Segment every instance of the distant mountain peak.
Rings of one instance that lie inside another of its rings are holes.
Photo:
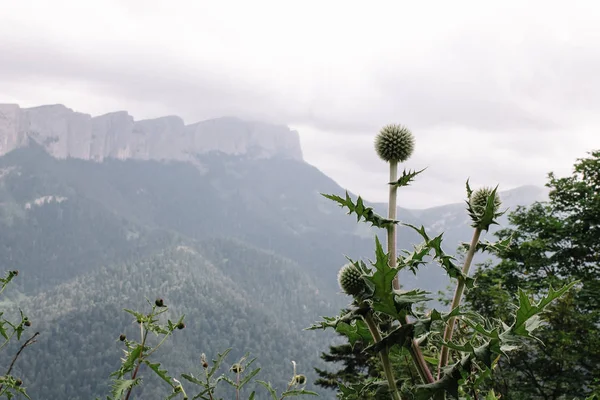
[[[214,151],[234,155],[247,155],[257,158],[281,157],[302,160],[303,156],[298,133],[285,126],[253,121],[247,121],[234,117],[222,117],[186,125],[182,118],[173,115],[137,121],[126,111],[117,111],[93,117],[89,114],[78,112],[61,104],[43,105],[24,109],[16,104],[0,104],[0,156],[33,142],[41,145],[48,153],[57,158],[75,158],[98,161],[108,158],[154,160],[174,160],[185,161],[192,160],[195,155]]]

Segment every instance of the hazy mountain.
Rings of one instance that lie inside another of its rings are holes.
[[[215,139],[210,151],[187,154],[185,159],[146,159],[122,152],[99,151],[101,162],[90,162],[95,157],[61,157],[70,145],[59,150],[31,136],[0,158],[0,268],[21,270],[15,289],[6,293],[13,307],[20,306],[32,316],[41,334],[39,343],[29,349],[19,368],[26,376],[34,398],[90,398],[91,394],[101,395],[109,372],[117,367],[120,351],[115,339],[122,330],[134,333],[128,315],[119,310],[144,306],[144,298],[164,297],[177,313],[185,313],[189,324],[162,353],[173,374],[194,368],[202,351],[211,355],[233,346],[236,356],[251,350],[265,368],[266,378],[282,385],[288,377],[291,358],[309,375],[332,339],[330,334],[301,331],[312,321],[335,312],[349,300],[339,294],[335,277],[347,254],[353,258],[372,258],[375,233],[319,193],[344,194],[344,189],[298,156],[271,146],[270,141],[257,134],[254,145],[231,150]],[[451,253],[473,233],[463,203],[422,210],[399,209],[400,220],[424,226],[433,235],[445,230],[445,249]],[[505,205],[511,207],[545,198],[544,189],[525,187],[500,193]],[[419,284],[431,290],[443,289],[448,280],[438,267],[426,267]],[[244,142],[225,128],[222,121],[229,121],[242,132],[246,123],[228,119],[192,129]],[[182,123],[174,117],[139,124],[145,132],[170,132]],[[398,247],[409,248],[420,241],[408,228],[401,228]],[[415,283],[414,277],[405,276],[402,281],[407,287]],[[386,206],[373,204],[382,213]]]
[[[149,120],[136,121],[125,110],[94,117],[71,109],[59,104],[27,108],[21,108],[16,104],[0,104],[0,156],[33,141],[41,145],[52,155],[59,158],[68,157],[99,161],[107,158],[157,160],[193,160],[194,155],[214,151],[238,155],[250,155],[257,158],[276,156],[303,159],[298,133],[286,127],[251,121],[244,121],[234,118],[219,118],[186,125],[180,117],[170,116]]]

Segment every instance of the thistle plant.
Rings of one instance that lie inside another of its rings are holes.
[[[134,387],[140,385],[142,380],[139,375],[141,367],[145,365],[152,371],[172,389],[172,393],[167,399],[171,399],[179,396],[183,399],[189,399],[180,382],[170,376],[166,370],[162,369],[160,363],[151,361],[150,356],[154,354],[176,330],[185,329],[184,316],[180,317],[178,321],[174,322],[169,319],[164,323],[160,323],[159,316],[167,312],[168,308],[163,299],[158,298],[153,302],[146,300],[151,306],[150,312],[146,314],[128,309],[124,310],[135,317],[135,322],[139,325],[140,331],[139,341],[128,339],[124,333],[117,339],[125,345],[124,355],[120,368],[110,375],[114,378],[110,396],[107,396],[107,400],[129,400]],[[155,346],[150,345],[150,334],[160,338]]]
[[[250,369],[256,358],[248,359],[249,353],[244,354],[239,361],[233,363],[226,373],[217,374],[224,364],[225,360],[231,349],[230,348],[218,354],[216,359],[212,360],[212,365],[208,362],[203,352],[200,358],[202,372],[196,376],[192,374],[182,374],[182,378],[195,385],[200,387],[200,391],[192,398],[204,400],[223,400],[223,397],[217,397],[216,392],[220,382],[226,383],[235,390],[235,400],[241,400],[242,388],[253,382],[260,385],[265,388],[272,400],[281,400],[288,397],[308,396],[317,396],[317,393],[303,389],[307,382],[305,375],[297,373],[296,364],[293,360],[293,374],[285,390],[280,395],[273,387],[271,383],[261,380],[251,381],[260,372],[261,368]],[[248,400],[254,400],[257,392],[253,390],[249,395]]]
[[[140,371],[143,366],[147,367],[161,380],[171,388],[171,393],[166,399],[180,398],[184,400],[190,399],[211,400],[224,400],[216,395],[219,383],[224,382],[235,390],[235,400],[240,400],[242,395],[242,389],[251,383],[259,385],[265,389],[273,400],[279,400],[290,397],[307,396],[318,396],[315,392],[304,390],[307,380],[305,375],[297,373],[296,364],[293,360],[293,374],[286,388],[281,394],[268,382],[260,380],[252,380],[260,372],[260,368],[250,369],[256,358],[249,359],[249,353],[245,354],[226,371],[218,375],[224,365],[225,359],[231,349],[226,350],[209,363],[204,352],[200,357],[200,368],[202,372],[196,376],[191,373],[183,373],[180,380],[172,377],[167,370],[163,368],[159,362],[151,361],[150,357],[159,349],[174,332],[185,328],[184,316],[179,317],[178,321],[174,322],[169,319],[161,324],[159,317],[169,311],[164,299],[158,298],[153,303],[147,300],[152,309],[147,314],[129,309],[123,309],[133,316],[140,329],[139,341],[129,340],[125,334],[121,334],[117,340],[125,345],[124,356],[121,360],[121,366],[110,375],[113,379],[111,392],[106,400],[129,400],[134,388],[140,386],[142,382]],[[190,397],[183,386],[182,381],[186,381],[196,387],[200,387],[200,391]],[[154,346],[150,345],[150,335],[158,337],[157,342]],[[248,400],[255,399],[256,391],[252,391],[249,395]]]
[[[0,375],[0,398],[5,397],[9,399],[21,395],[29,399],[23,381],[18,377],[11,374],[18,359],[26,348],[36,342],[36,337],[40,334],[36,332],[20,346],[14,355],[4,375]],[[3,340],[0,345],[0,351],[6,351],[7,347],[13,338],[20,340],[25,330],[32,325],[31,321],[19,309],[20,317],[17,322],[12,322],[4,317],[4,312],[0,310],[0,335]],[[6,276],[0,279],[0,293],[1,295],[13,279],[20,273],[16,270],[6,272]]]
[[[347,257],[348,263],[341,268],[338,275],[339,284],[344,293],[352,298],[351,304],[338,316],[324,318],[307,329],[334,329],[346,337],[352,347],[358,341],[369,344],[363,351],[378,353],[383,375],[349,386],[339,385],[339,397],[344,400],[363,399],[376,392],[394,400],[407,399],[444,399],[448,396],[458,399],[497,398],[493,392],[481,394],[479,387],[490,376],[500,357],[517,348],[523,340],[536,339],[532,334],[541,324],[540,315],[549,304],[578,283],[574,281],[558,290],[550,287],[544,296],[534,300],[521,290],[514,294],[516,301],[511,319],[506,321],[493,321],[486,317],[463,309],[460,304],[463,293],[473,287],[475,281],[468,275],[475,253],[482,251],[494,253],[510,244],[510,239],[494,243],[480,241],[482,232],[487,231],[505,211],[499,211],[501,204],[497,189],[483,188],[473,191],[467,179],[467,210],[474,232],[470,244],[464,244],[466,251],[463,265],[459,266],[457,260],[442,249],[443,234],[431,238],[424,228],[401,222],[396,217],[397,190],[410,184],[424,169],[417,171],[406,170],[398,177],[398,163],[406,161],[414,151],[415,139],[408,129],[399,125],[386,125],[375,138],[375,150],[380,157],[390,165],[388,216],[380,216],[359,197],[354,201],[347,192],[344,197],[331,194],[322,194],[356,216],[358,222],[362,221],[387,232],[387,250],[375,236],[375,258],[366,262]],[[430,293],[418,288],[402,291],[398,276],[399,270],[408,270],[417,275],[421,266],[432,263],[439,265],[456,284],[455,293],[448,312],[427,308]],[[396,229],[398,225],[413,230],[423,241],[398,255],[396,247]],[[409,353],[418,377],[404,371],[396,362],[402,353]],[[461,334],[454,334],[458,320]],[[394,376],[400,370],[401,376]]]

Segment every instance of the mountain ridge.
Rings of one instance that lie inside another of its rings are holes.
[[[96,116],[76,111],[61,104],[44,105],[22,109],[18,104],[0,104],[0,156],[33,141],[41,145],[53,156],[59,158],[77,158],[102,162],[105,158],[192,161],[196,155],[217,151],[233,155],[247,155],[257,158],[281,157],[303,160],[303,156],[298,132],[286,126],[254,121],[248,121],[233,117],[222,117],[186,124],[182,118],[174,115],[136,121],[127,111],[116,111]]]

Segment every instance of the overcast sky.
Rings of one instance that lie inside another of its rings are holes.
[[[547,172],[569,173],[575,160],[600,145],[600,4],[596,1],[411,1],[171,0],[0,0],[0,102],[15,102],[24,107],[60,103],[76,110],[96,115],[117,110],[128,110],[137,120],[175,114],[190,122],[227,115],[283,123],[299,131],[305,158],[347,188],[372,200],[385,200],[387,167],[373,152],[373,138],[384,124],[401,123],[412,129],[416,139],[416,151],[405,167],[429,169],[399,197],[401,205],[418,208],[463,201],[465,180],[469,177],[475,186],[500,184],[502,190],[526,184],[544,185]]]

